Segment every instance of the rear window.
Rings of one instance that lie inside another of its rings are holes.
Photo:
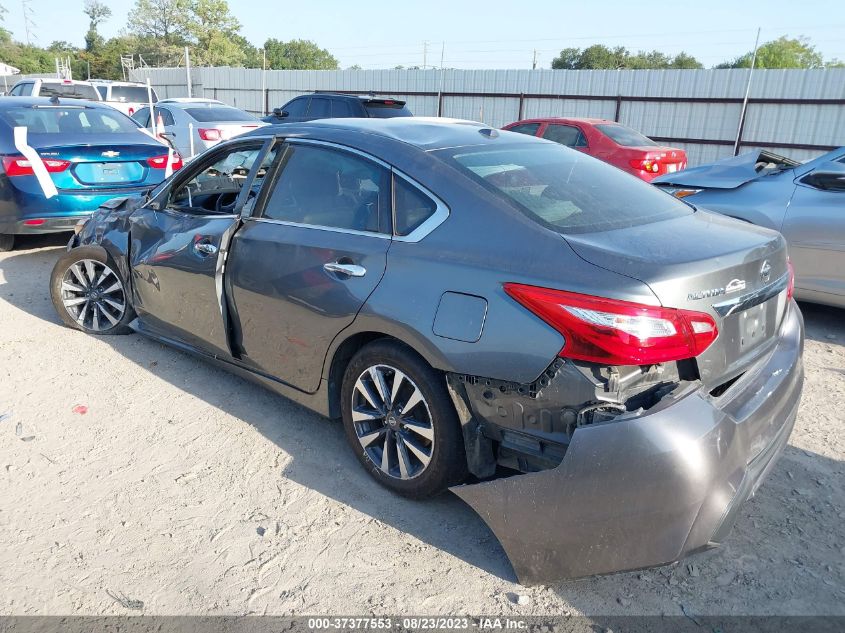
[[[561,233],[584,233],[624,228],[687,215],[693,212],[690,207],[652,186],[603,162],[561,145],[539,144],[515,145],[496,150],[482,148],[443,150],[447,162],[452,161],[462,171],[494,193],[514,204],[528,216],[545,226]]]
[[[12,127],[25,126],[30,134],[101,134],[138,132],[138,126],[129,118],[111,108],[105,109],[62,107],[23,107],[0,110],[0,117]]]
[[[186,108],[185,112],[199,122],[230,121],[247,121],[254,122],[256,119],[247,113],[235,108],[224,106],[213,106],[209,107],[202,107]]]
[[[53,83],[43,82],[40,87],[39,96],[46,97],[59,97],[85,99],[99,101],[99,96],[96,90],[92,85],[80,84],[75,84]]]
[[[111,88],[111,100],[126,103],[147,103],[149,99],[146,87],[138,86],[118,86],[116,85]],[[158,100],[154,92],[152,92],[152,100],[155,104]]]
[[[597,124],[595,127],[604,134],[620,145],[633,147],[648,146],[657,146],[655,142],[635,130],[619,124]]]
[[[365,109],[369,117],[374,118],[409,117],[413,115],[403,102],[388,100],[382,101],[372,101],[364,102]]]

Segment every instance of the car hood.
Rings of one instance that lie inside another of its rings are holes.
[[[678,172],[657,177],[653,180],[651,184],[674,185],[701,188],[733,189],[769,174],[778,169],[798,167],[801,163],[766,151],[754,151],[735,157],[723,160],[707,165],[691,168]],[[759,163],[765,163],[774,167],[758,168]]]

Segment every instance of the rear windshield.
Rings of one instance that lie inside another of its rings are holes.
[[[110,100],[127,103],[148,103],[148,95],[147,88],[142,86],[118,86],[116,85],[111,87],[111,96]],[[154,92],[152,92],[152,101],[157,103],[157,98]]]
[[[402,102],[388,101],[373,101],[364,103],[365,110],[370,118],[375,118],[409,117],[413,115]]]
[[[597,124],[595,127],[619,145],[632,147],[649,146],[657,146],[655,142],[635,130],[619,124]]]
[[[14,107],[0,110],[0,117],[12,127],[25,126],[30,134],[101,134],[137,132],[139,128],[131,119],[111,108],[92,108],[52,106],[48,107]]]
[[[256,119],[250,115],[236,108],[224,106],[212,106],[210,107],[202,107],[186,108],[184,111],[197,121],[202,122],[227,121],[249,121],[254,122]]]
[[[40,87],[39,96],[46,97],[51,97],[55,96],[60,97],[86,99],[98,101],[99,97],[97,91],[92,85],[80,84],[75,84],[53,83],[43,82]]]
[[[495,151],[485,147],[442,150],[447,162],[453,161],[459,169],[487,188],[515,205],[533,219],[553,230],[563,233],[585,233],[629,227],[687,215],[693,212],[690,207],[658,189],[608,164],[557,144],[533,143],[510,146]]]

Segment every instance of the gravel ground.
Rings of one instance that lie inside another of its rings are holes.
[[[519,587],[501,548],[480,519],[452,494],[424,503],[405,501],[373,485],[346,446],[341,426],[238,378],[140,336],[93,338],[60,326],[48,297],[48,278],[64,237],[28,238],[17,251],[0,256],[0,614],[539,614],[845,614],[845,412],[845,310],[803,305],[807,326],[806,386],[797,424],[784,456],[755,498],[745,505],[737,525],[723,547],[663,568],[532,588]]]

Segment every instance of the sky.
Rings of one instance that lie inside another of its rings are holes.
[[[284,40],[309,38],[330,51],[344,68],[356,64],[366,68],[422,65],[441,66],[452,68],[531,68],[536,50],[537,68],[549,68],[553,58],[565,47],[584,47],[595,43],[625,47],[632,51],[657,49],[672,55],[684,50],[709,67],[752,50],[758,26],[762,29],[761,42],[783,36],[807,36],[826,59],[835,58],[845,61],[845,0],[638,0],[605,0],[598,2],[563,0],[531,0],[524,2],[442,0],[378,2],[323,0],[300,2],[228,0],[232,12],[242,23],[242,34],[258,47],[269,37]],[[81,47],[87,26],[82,0],[28,0],[32,42],[45,47],[55,40],[65,40]],[[20,41],[27,41],[22,0],[0,0],[7,10],[4,26]],[[99,29],[106,38],[119,34],[134,0],[106,0],[114,15]]]

